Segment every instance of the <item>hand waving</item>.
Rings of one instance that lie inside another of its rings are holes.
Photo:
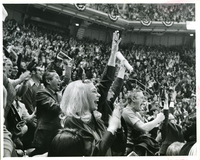
[[[113,34],[112,45],[112,53],[116,53],[117,52],[119,48],[119,44],[121,41],[121,40],[120,36],[119,31],[115,31]]]

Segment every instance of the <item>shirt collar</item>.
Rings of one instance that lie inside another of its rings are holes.
[[[39,83],[37,83],[32,79],[29,80],[31,86],[33,86],[35,84],[37,86],[39,86]]]
[[[46,87],[46,88],[49,92],[53,94],[57,94],[57,92],[56,92],[50,88],[48,87]]]

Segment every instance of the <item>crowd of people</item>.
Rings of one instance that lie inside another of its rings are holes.
[[[30,23],[26,24],[20,24],[13,20],[6,20],[3,24],[3,43],[4,47],[3,64],[4,108],[4,157],[9,156],[65,156],[135,156],[176,155],[195,155],[197,151],[196,138],[196,93],[195,48],[188,46],[150,46],[131,44],[121,44],[121,39],[118,31],[114,31],[112,42],[108,43],[87,38],[81,40],[50,30],[41,28]],[[121,52],[134,69],[131,73],[125,68],[124,61],[117,60],[116,52]]]
[[[190,4],[184,3],[186,4],[87,4],[85,5],[89,7],[109,14],[109,13],[114,12],[114,14],[124,19],[130,20],[133,21],[147,20],[154,21],[158,21],[162,22],[163,21],[182,22],[191,21],[195,21],[195,6],[194,4]]]

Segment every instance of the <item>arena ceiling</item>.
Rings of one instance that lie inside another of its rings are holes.
[[[55,4],[51,3],[53,4],[34,4],[6,5],[16,10],[20,10],[20,11],[33,16],[42,18],[54,22],[61,23],[67,26],[73,21],[71,20],[76,20],[77,22],[78,23],[87,26],[96,24],[123,31],[130,32],[149,32],[157,34],[163,34],[167,32],[178,33],[195,33],[195,29],[189,30],[187,28],[187,23],[185,22],[174,22],[172,26],[166,27],[162,22],[158,22],[154,21],[148,26],[143,25],[140,21],[130,21],[120,18],[119,17],[117,21],[113,21],[109,18],[108,14],[100,11],[95,10],[91,8],[86,7],[84,11],[81,11],[76,8],[74,4],[68,4],[70,3],[62,4]]]
[[[90,25],[94,23],[106,26],[112,28],[126,31],[137,32],[149,32],[162,33],[160,34],[167,32],[175,32],[182,33],[180,32],[187,33],[193,33],[195,32],[194,28],[193,30],[188,30],[186,26],[186,22],[174,22],[172,26],[168,27],[166,26],[161,22],[156,22],[154,21],[148,26],[143,25],[140,21],[130,21],[120,18],[118,18],[118,20],[114,22],[109,18],[107,13],[105,13],[86,7],[87,8],[83,11],[79,11],[74,5],[75,4],[71,4],[67,3],[69,4],[34,4],[34,6],[43,10],[52,10],[60,14],[70,15],[70,16],[79,18],[84,20],[85,24],[86,25]]]

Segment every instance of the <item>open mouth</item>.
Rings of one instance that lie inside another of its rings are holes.
[[[61,84],[59,83],[58,82],[57,87],[60,88]]]
[[[95,100],[94,103],[97,104],[98,104],[99,100]]]
[[[12,70],[9,70],[9,74],[13,73],[12,72]]]

